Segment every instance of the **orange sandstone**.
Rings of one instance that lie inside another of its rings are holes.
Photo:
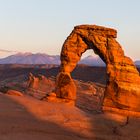
[[[108,76],[106,89],[105,92],[105,97],[103,102],[104,106],[108,106],[115,107],[123,109],[138,111],[140,111],[140,80],[139,73],[136,68],[133,62],[129,57],[125,56],[121,46],[116,40],[117,35],[117,31],[116,30],[100,26],[94,25],[79,25],[81,26],[76,26],[64,43],[62,48],[61,55],[61,65],[60,72],[57,77],[56,86],[56,94],[58,98],[61,98],[75,100],[76,98],[76,89],[70,74],[73,71],[81,57],[84,52],[89,49],[93,49],[95,53],[99,55],[102,60],[106,63],[107,73]]]

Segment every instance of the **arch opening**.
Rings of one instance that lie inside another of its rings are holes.
[[[102,54],[101,50],[96,46],[97,45],[93,43],[95,42],[85,39],[87,38],[83,38],[83,40],[85,43],[86,45],[87,43],[88,49],[86,50],[92,49],[94,53],[100,57],[105,64],[106,64],[106,57],[105,59],[104,54]]]
[[[106,86],[107,76],[106,68],[106,64],[104,62],[100,57],[99,55],[95,54],[93,49],[89,49],[87,50],[82,54],[81,58],[77,64],[78,64],[72,72],[71,75],[73,76],[71,77],[77,80],[82,80],[84,82],[92,82],[96,83],[100,85]]]
[[[77,96],[75,102],[76,107],[80,108],[81,109],[86,112],[100,112],[102,108],[103,99],[104,97],[104,93],[106,86],[107,77],[106,70],[106,65],[99,56],[95,54],[93,49],[88,49],[82,54],[81,58],[85,57],[85,59],[81,59],[81,60],[76,67],[72,72],[71,75],[73,79],[77,89],[76,96]]]

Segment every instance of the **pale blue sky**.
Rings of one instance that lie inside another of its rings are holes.
[[[66,38],[70,33],[75,25],[82,24],[95,24],[110,27],[116,28],[118,31],[118,37],[117,39],[122,46],[125,51],[125,54],[129,56],[135,60],[140,58],[139,48],[140,46],[140,0],[0,0],[0,50],[4,50],[20,52],[38,52],[52,54],[59,54],[62,46]],[[0,51],[0,58],[4,55],[9,54],[8,52]]]

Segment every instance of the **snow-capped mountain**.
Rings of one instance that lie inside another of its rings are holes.
[[[9,56],[5,58],[0,59],[0,64],[55,64],[59,65],[60,63],[60,56],[58,55],[50,55],[42,53],[35,53],[37,54],[29,53],[17,53],[17,54]],[[91,56],[93,55],[89,56],[83,59],[79,62],[79,64],[83,64],[91,66],[105,66],[105,64],[101,59],[99,56]]]
[[[105,66],[105,64],[99,56],[95,56],[91,55],[83,59],[78,63],[81,64],[85,64],[91,66]]]
[[[5,58],[0,59],[0,64],[60,64],[60,56],[56,55],[50,55],[39,53],[34,54],[30,53],[17,53],[17,54],[9,56]]]

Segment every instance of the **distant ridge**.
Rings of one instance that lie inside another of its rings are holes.
[[[0,59],[0,64],[55,64],[59,65],[60,63],[60,56],[58,55],[51,55],[40,53],[33,54],[31,53],[17,53],[17,54],[9,56],[5,58]]]
[[[88,56],[80,61],[79,64],[85,64],[91,66],[105,66],[106,65],[103,61],[99,56],[95,56],[91,55],[89,56]]]
[[[78,63],[81,64],[85,64],[89,66],[105,66],[106,65],[103,61],[99,56],[95,56],[92,55],[88,56],[83,59]],[[140,60],[136,60],[135,62],[134,60],[134,64],[138,67],[140,67]]]
[[[60,65],[60,56],[58,55],[50,55],[43,53],[38,53],[34,54],[29,52],[30,53],[26,52],[28,53],[19,53],[3,58],[0,59],[0,64],[51,64]],[[99,56],[89,55],[91,56],[88,56],[80,60],[78,64],[82,64],[90,66],[100,66],[98,67],[103,66],[104,68],[105,64]],[[138,67],[140,67],[140,60],[136,60],[138,61],[135,61],[135,65]]]
[[[17,53],[17,54],[9,56],[5,58],[0,59],[0,64],[53,64],[60,65],[60,56],[58,55],[50,55],[43,53],[35,53],[37,54],[29,53]],[[101,57],[95,56],[89,56],[85,58],[80,61],[79,64],[83,64],[91,66],[105,66],[105,63],[99,58]]]
[[[136,66],[139,67],[140,67],[140,60],[136,60],[135,63]]]

